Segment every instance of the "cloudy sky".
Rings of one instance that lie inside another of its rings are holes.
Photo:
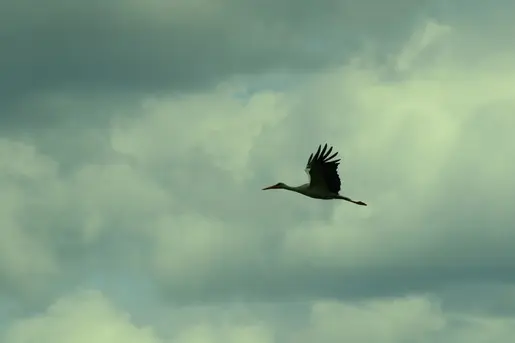
[[[513,1],[417,0],[134,0],[126,1],[46,0],[9,0],[0,2],[0,341],[4,343],[434,343],[503,343],[515,341],[515,137],[515,78]],[[322,142],[336,146],[342,156],[343,193],[369,204],[368,208],[337,201],[319,201],[282,191],[261,192],[261,188],[281,181],[294,185],[307,181],[303,168],[310,153]]]

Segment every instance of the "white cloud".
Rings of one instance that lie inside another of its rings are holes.
[[[0,138],[0,232],[2,239],[0,239],[0,274],[2,278],[0,286],[7,286],[16,289],[35,290],[39,287],[38,278],[42,276],[50,276],[57,272],[57,265],[52,252],[45,244],[39,241],[46,238],[46,227],[36,231],[30,231],[20,223],[20,219],[27,215],[27,208],[35,202],[30,196],[44,193],[48,199],[52,199],[56,195],[52,192],[57,169],[56,164],[49,158],[39,155],[32,146]],[[40,204],[47,210],[51,210],[51,206]]]
[[[348,304],[336,302],[323,302],[314,304],[311,313],[310,327],[306,330],[299,333],[300,342],[340,342],[344,341],[361,342],[398,342],[419,341],[439,331],[445,329],[446,323],[445,317],[438,307],[427,299],[421,298],[404,298],[394,300],[374,301],[358,304]]]
[[[47,343],[85,343],[89,342],[108,343],[157,343],[164,342],[157,338],[151,329],[147,327],[138,327],[131,323],[129,315],[119,310],[100,293],[92,291],[84,292],[61,298],[55,303],[42,315],[19,320],[9,327],[2,341],[9,343],[27,343],[32,342]]]
[[[286,303],[276,303],[268,305],[268,311],[263,311],[251,303],[232,307],[228,304],[213,305],[195,312],[190,308],[166,307],[161,316],[162,329],[151,325],[137,324],[130,313],[123,310],[99,291],[80,291],[62,297],[42,313],[21,318],[11,323],[1,338],[6,343],[50,342],[55,343],[109,342],[146,343],[240,343],[272,343],[315,342],[328,343],[346,341],[358,343],[390,342],[479,343],[485,342],[500,343],[511,341],[515,334],[515,319],[490,316],[482,316],[444,311],[435,297],[404,297],[356,302],[322,301],[303,303],[301,307]],[[281,318],[279,313],[284,313],[285,317]]]
[[[257,325],[244,325],[235,327],[227,326],[217,327],[213,325],[205,324],[200,324],[189,328],[188,328],[181,332],[173,342],[182,343],[221,343],[225,342],[230,343],[271,343],[275,342],[271,333],[268,328]]]
[[[512,340],[515,334],[513,318],[476,316],[444,311],[434,298],[420,297],[407,297],[394,299],[372,301],[350,304],[338,302],[323,302],[314,304],[311,311],[310,324],[306,329],[299,332],[298,337],[300,342],[311,342],[315,341],[327,343],[346,341],[361,343],[378,342],[416,342],[457,343],[504,342]]]
[[[213,92],[189,95],[182,98],[174,97],[170,99],[155,99],[147,101],[142,108],[145,115],[134,119],[121,119],[114,123],[111,139],[114,151],[133,157],[146,166],[151,166],[160,160],[168,160],[190,154],[194,157],[196,152],[203,152],[212,158],[214,166],[228,172],[237,177],[247,171],[245,167],[256,138],[268,126],[277,125],[286,114],[284,111],[285,105],[280,94],[264,91],[253,96],[247,101],[239,101],[235,97],[240,87],[220,86]]]

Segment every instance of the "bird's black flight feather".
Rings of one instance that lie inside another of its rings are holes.
[[[338,151],[330,155],[334,147],[328,147],[326,142],[323,148],[320,144],[315,154],[311,154],[308,160],[306,168],[310,169],[310,175],[312,175],[311,173],[320,173],[320,175],[323,179],[329,191],[338,194],[341,188],[341,181],[337,171],[340,159],[332,160],[338,155]]]

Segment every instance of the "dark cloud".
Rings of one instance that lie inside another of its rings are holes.
[[[50,93],[94,93],[106,95],[159,93],[165,91],[186,91],[207,87],[233,75],[261,73],[265,71],[294,70],[316,70],[334,65],[363,45],[363,40],[382,42],[386,36],[393,38],[402,31],[397,13],[423,10],[418,2],[397,1],[387,6],[382,1],[370,0],[362,2],[338,1],[302,2],[282,1],[267,2],[223,0],[205,3],[200,8],[187,1],[114,2],[110,1],[55,1],[46,2],[44,8],[35,1],[3,2],[0,8],[0,30],[3,34],[0,44],[2,55],[0,62],[0,92],[3,123],[30,124],[61,120],[50,114],[28,112],[24,109],[33,96]]]

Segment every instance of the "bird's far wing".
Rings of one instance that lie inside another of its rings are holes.
[[[315,154],[311,153],[307,163],[305,171],[309,176],[310,185],[319,184],[323,183],[323,179],[321,178],[321,174],[317,164],[316,161],[320,152],[321,146],[319,146],[317,151]]]
[[[305,169],[306,174],[311,178],[311,164],[313,157],[313,153],[311,153],[307,163]]]
[[[336,152],[331,155],[332,147],[327,148],[327,144],[325,144],[323,148],[319,146],[315,154],[311,154],[306,166],[306,171],[310,177],[310,185],[320,187],[324,187],[337,194],[340,190],[341,184],[337,171],[337,169],[340,159],[334,160],[338,153]]]

